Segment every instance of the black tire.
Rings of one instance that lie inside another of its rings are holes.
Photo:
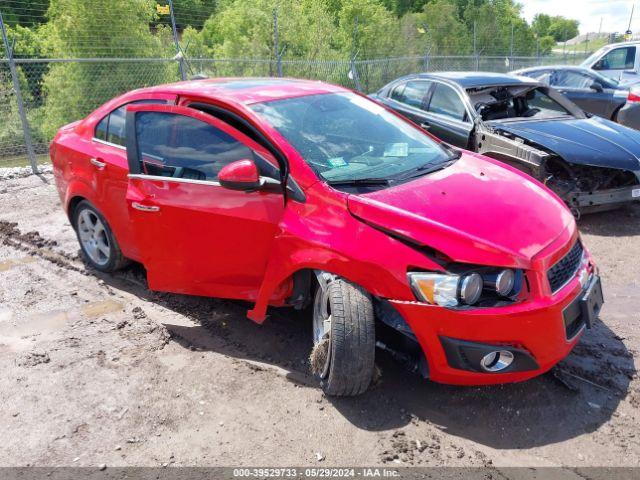
[[[109,273],[119,270],[128,264],[129,260],[123,256],[117,240],[104,216],[87,200],[83,200],[75,207],[72,217],[73,227],[75,231],[80,245],[83,258],[91,267],[99,271]],[[109,252],[108,259],[105,263],[101,263],[94,261],[82,242],[80,233],[79,220],[82,212],[86,210],[99,218],[104,227],[104,234],[108,242]]]
[[[325,394],[333,396],[354,396],[364,393],[372,382],[375,366],[375,324],[373,304],[371,297],[365,290],[358,286],[341,279],[337,279],[328,284],[328,300],[331,311],[331,327],[329,339],[328,371],[321,381],[321,385]],[[321,289],[318,289],[317,295],[322,295]]]

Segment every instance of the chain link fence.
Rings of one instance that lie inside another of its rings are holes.
[[[20,90],[25,118],[28,125],[35,161],[41,163],[48,161],[47,153],[49,142],[61,126],[84,117],[106,101],[129,90],[181,80],[180,60],[156,58],[15,59],[13,60]],[[483,71],[506,72],[523,67],[562,62],[556,57],[452,56],[412,56],[363,60],[338,60],[326,61],[194,58],[182,60],[186,76],[201,75],[209,77],[281,76],[322,80],[369,93],[375,91],[393,79],[406,74],[429,71]],[[28,165],[30,160],[29,150],[10,69],[10,61],[5,55],[0,61],[0,167]],[[583,57],[571,56],[571,60],[578,63]]]

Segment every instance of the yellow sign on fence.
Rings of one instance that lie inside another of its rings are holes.
[[[170,7],[169,5],[163,6],[158,4],[156,5],[157,13],[161,15],[166,15],[170,14]]]

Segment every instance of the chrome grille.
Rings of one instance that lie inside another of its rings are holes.
[[[548,270],[547,275],[552,292],[554,293],[561,289],[576,273],[580,266],[583,252],[583,248],[579,240],[574,245],[568,253]]]

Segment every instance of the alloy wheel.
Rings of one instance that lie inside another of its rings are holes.
[[[106,265],[109,261],[111,254],[111,248],[109,238],[105,226],[96,213],[88,209],[83,209],[78,216],[78,225],[77,223],[79,237],[84,251],[92,261],[101,266]]]

